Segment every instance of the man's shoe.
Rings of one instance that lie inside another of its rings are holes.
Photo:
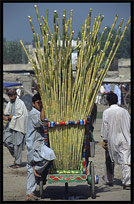
[[[112,182],[106,182],[103,175],[102,178],[105,183],[105,185],[111,186],[112,188],[113,184]]]
[[[107,185],[113,187],[113,183],[108,182],[104,185]]]
[[[124,186],[123,184],[123,189],[128,190],[132,189],[131,188],[131,184],[125,184]]]

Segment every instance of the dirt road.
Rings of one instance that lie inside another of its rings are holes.
[[[51,184],[46,184],[44,187],[43,196],[42,200],[44,201],[67,201],[65,200],[72,201],[99,201],[131,201],[131,190],[123,190],[121,183],[122,176],[121,174],[121,170],[120,166],[115,166],[115,179],[113,187],[109,187],[105,185],[102,179],[104,168],[104,151],[102,147],[102,140],[100,136],[101,119],[97,119],[97,120],[94,126],[94,135],[96,143],[95,150],[95,157],[90,159],[90,161],[93,161],[95,169],[95,174],[99,175],[99,184],[95,184],[96,192],[96,199],[92,199],[90,193],[90,187],[87,182],[83,183],[71,183],[68,185],[69,189],[68,195],[68,199],[65,198],[65,185],[61,183]],[[7,167],[13,163],[13,159],[8,152],[7,148],[3,147],[3,201],[25,201],[26,187],[27,172],[26,165],[26,148],[23,154],[23,167],[18,169],[12,169]],[[98,112],[101,113],[107,106],[102,105],[98,105]],[[36,192],[39,196],[39,186],[37,186]]]

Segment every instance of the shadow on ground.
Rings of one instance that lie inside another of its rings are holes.
[[[48,199],[53,200],[79,200],[83,199],[87,200],[90,196],[91,197],[90,185],[83,185],[69,186],[69,183],[68,186],[68,193],[65,192],[65,186],[63,183],[63,186],[47,186],[46,189],[44,184],[44,187],[42,199],[50,198]],[[99,186],[95,185],[96,198],[99,197],[100,197],[100,195],[96,195],[102,192],[115,191],[120,191],[119,186],[120,184],[121,186],[121,181],[119,179],[115,179],[114,183],[114,187],[107,186],[105,185]],[[36,196],[40,197],[39,191],[36,191]],[[50,185],[52,185],[51,183]]]

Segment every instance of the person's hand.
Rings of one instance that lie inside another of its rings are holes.
[[[41,121],[43,121],[44,123],[45,117],[44,109],[42,107],[40,117]]]
[[[33,166],[33,171],[35,176],[37,177],[41,177],[41,175],[39,175],[36,171],[34,167]]]
[[[105,141],[103,141],[102,146],[105,150],[106,149],[108,148],[107,142]]]
[[[8,118],[10,121],[12,119],[12,115],[9,115]]]
[[[8,116],[3,115],[3,120],[8,121]]]

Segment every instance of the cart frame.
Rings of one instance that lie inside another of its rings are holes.
[[[69,196],[68,195],[68,184],[72,182],[78,182],[82,183],[83,182],[87,182],[88,185],[90,185],[90,190],[92,199],[95,199],[96,197],[95,184],[97,184],[99,183],[99,179],[98,175],[95,175],[94,169],[94,165],[92,161],[88,161],[89,157],[94,157],[95,153],[95,140],[94,142],[92,131],[89,129],[93,129],[91,127],[90,120],[88,121],[86,121],[86,125],[85,132],[83,147],[82,157],[83,163],[83,172],[82,172],[79,170],[71,170],[67,172],[63,170],[62,172],[62,170],[57,173],[58,172],[52,172],[51,174],[51,167],[48,171],[48,172],[47,176],[41,175],[41,178],[39,178],[39,183],[38,181],[40,195],[42,198],[43,194],[43,185],[47,184],[45,183],[47,182],[53,184],[51,183],[55,183],[60,182],[65,184],[65,197]],[[48,127],[50,127],[50,121],[47,126],[44,126],[44,139],[45,145],[50,146],[49,143]]]

